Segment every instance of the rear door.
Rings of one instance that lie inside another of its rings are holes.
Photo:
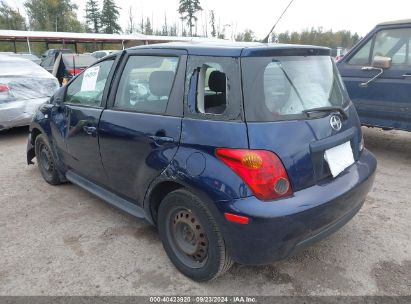
[[[100,151],[104,167],[107,173],[111,190],[124,197],[137,202],[142,202],[145,192],[151,181],[165,169],[173,158],[178,148],[181,131],[181,122],[184,93],[184,80],[186,60],[186,52],[179,50],[149,50],[128,51],[120,67],[115,80],[115,88],[110,95],[110,107],[102,113],[99,128]]]
[[[390,27],[379,29],[367,38],[354,50],[343,59],[338,65],[340,71],[350,96],[356,107],[362,123],[366,125],[377,126],[407,130],[411,130],[411,100],[410,96],[411,86],[411,26],[406,27]],[[363,67],[371,66],[374,56],[382,56],[392,58],[392,65],[389,69],[385,69],[382,75],[372,82],[367,86],[360,86],[360,84],[366,82],[379,73],[379,70],[364,70]]]

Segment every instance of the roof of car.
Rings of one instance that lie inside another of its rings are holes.
[[[133,47],[127,50],[152,49],[177,49],[186,50],[188,54],[192,55],[211,56],[231,56],[236,57],[241,56],[246,57],[250,56],[291,55],[296,55],[300,54],[302,55],[311,53],[314,54],[320,54],[329,55],[330,49],[325,47],[306,45],[275,44],[271,44],[254,42],[243,42],[221,41],[209,42],[211,41],[193,41],[191,42],[177,42],[171,43],[155,44]]]
[[[31,63],[32,62],[28,59],[27,59],[22,56],[14,56],[13,55],[14,54],[0,54],[0,63],[1,61],[14,62],[18,62],[22,63],[29,62]]]
[[[98,51],[94,51],[93,53],[102,52],[116,52],[121,50],[96,50]]]
[[[397,20],[384,22],[377,24],[377,26],[394,25],[404,24],[411,23],[411,19],[404,19],[402,20]]]

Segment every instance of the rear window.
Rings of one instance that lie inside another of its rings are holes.
[[[92,56],[98,59],[99,59],[105,56],[107,54],[104,52],[96,52],[92,54]]]
[[[69,68],[80,67],[87,67],[96,62],[96,58],[90,55],[68,55],[64,54],[63,57],[64,64]]]
[[[330,106],[344,106],[348,100],[344,86],[333,61],[329,56],[283,56],[279,57],[248,57],[242,59],[243,90],[246,116],[248,121],[271,121],[289,119],[307,118],[307,115],[302,111],[315,108]]]

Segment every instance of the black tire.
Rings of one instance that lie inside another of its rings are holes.
[[[160,236],[165,250],[170,259],[178,270],[191,279],[199,282],[212,280],[224,273],[232,266],[233,262],[226,249],[225,243],[216,222],[207,207],[205,203],[188,191],[183,189],[178,189],[168,194],[162,201],[159,208],[158,217],[158,227]]]
[[[42,133],[36,137],[35,142],[35,153],[39,169],[45,181],[52,185],[57,185],[62,183],[61,179],[60,179],[58,170],[55,164],[55,160],[51,151],[51,149],[46,138]]]

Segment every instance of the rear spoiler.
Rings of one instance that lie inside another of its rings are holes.
[[[310,46],[299,46],[285,45],[283,46],[276,46],[264,48],[246,48],[242,50],[241,56],[254,57],[285,56],[331,56],[331,50],[330,48]]]

